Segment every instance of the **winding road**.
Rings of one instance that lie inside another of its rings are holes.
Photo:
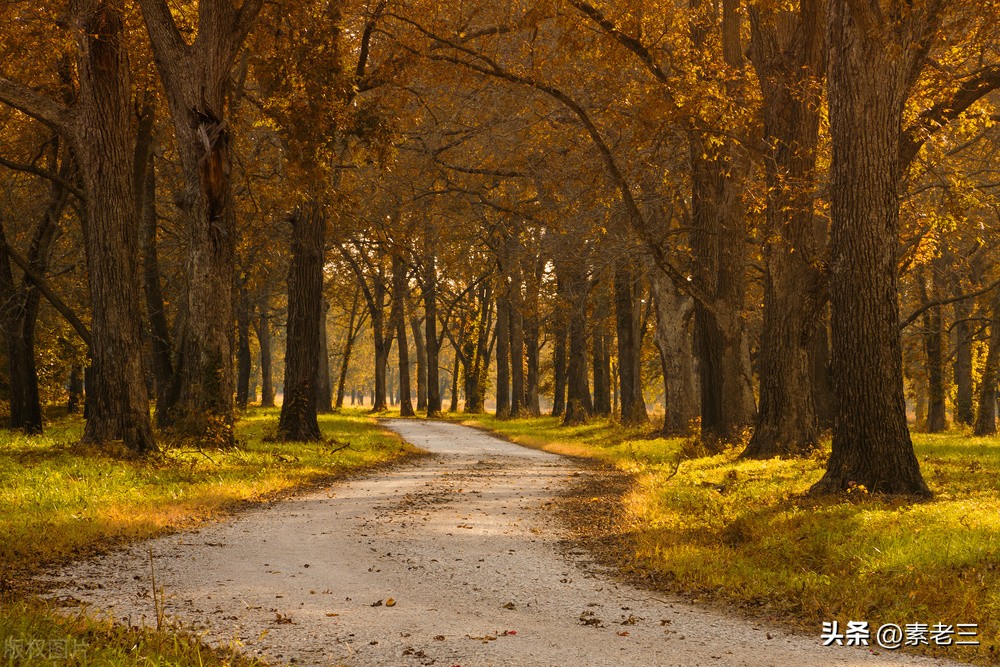
[[[814,665],[949,664],[942,661],[856,648],[821,647],[819,637],[796,635],[746,619],[728,616],[619,583],[570,542],[552,504],[575,473],[586,474],[572,460],[511,444],[477,430],[443,422],[389,419],[384,424],[433,456],[253,510],[200,530],[159,538],[101,558],[79,563],[60,574],[54,596],[72,597],[134,625],[155,625],[149,549],[166,618],[203,631],[207,640],[225,645],[238,641],[246,652],[277,664],[318,665],[485,667],[581,666]]]

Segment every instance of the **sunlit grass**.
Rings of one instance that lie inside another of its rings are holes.
[[[978,623],[980,647],[952,647],[935,650],[937,654],[990,665],[1000,660],[1000,454],[1000,438],[973,438],[966,433],[913,434],[915,449],[934,498],[926,503],[887,499],[856,492],[819,500],[803,495],[822,475],[828,449],[804,460],[739,461],[740,447],[715,456],[680,460],[683,440],[652,438],[646,429],[621,429],[612,422],[596,421],[583,427],[562,427],[555,418],[499,420],[487,415],[462,418],[521,443],[560,453],[587,456],[612,463],[636,476],[634,485],[624,500],[624,515],[621,527],[623,565],[641,574],[651,573],[694,598],[730,602],[798,624],[818,638],[822,620],[866,620],[875,628],[884,623]]]
[[[147,461],[128,461],[73,446],[82,433],[82,422],[76,418],[58,423],[43,436],[32,437],[0,431],[0,585],[20,582],[70,558],[95,553],[100,549],[192,526],[224,516],[246,502],[264,500],[412,453],[414,449],[359,409],[319,417],[324,441],[312,443],[285,443],[269,441],[276,429],[278,409],[256,410],[244,414],[237,424],[238,448],[224,451],[163,439],[164,453]],[[93,639],[84,659],[66,664],[93,665],[227,665],[228,654],[210,652],[189,639],[167,633],[137,634],[106,624],[65,620],[39,602],[8,594],[0,598],[0,665],[41,664],[36,660],[20,660],[3,646],[39,638],[55,647],[62,636]]]

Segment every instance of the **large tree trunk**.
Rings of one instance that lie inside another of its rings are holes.
[[[623,424],[634,425],[648,423],[648,416],[642,391],[641,364],[641,288],[635,267],[626,260],[619,260],[615,268],[614,283],[616,326],[618,345],[620,399],[621,405],[621,419]]]
[[[315,381],[320,352],[320,322],[322,315],[322,292],[326,220],[320,204],[314,199],[299,207],[291,217],[292,232],[291,247],[292,256],[288,279],[288,317],[286,343],[284,395],[279,421],[278,433],[282,440],[301,441],[318,440],[320,436],[317,414]]]
[[[692,136],[690,151],[692,170],[692,246],[695,256],[695,281],[700,290],[712,298],[711,307],[701,302],[695,304],[695,335],[701,397],[701,433],[711,440],[730,440],[737,437],[753,420],[755,410],[746,326],[742,312],[745,296],[747,254],[745,244],[747,234],[744,207],[740,199],[739,184],[741,179],[727,159],[728,144],[721,149],[712,149],[702,137]]]
[[[980,386],[978,411],[974,427],[974,433],[977,437],[996,434],[997,387],[1000,376],[1000,290],[996,290],[991,301],[990,335],[986,360]]]
[[[231,1],[201,0],[198,4],[197,36],[189,46],[178,29],[166,0],[139,0],[171,113],[184,182],[184,196],[180,199],[181,219],[187,234],[185,268],[187,283],[183,362],[175,425],[184,432],[228,445],[233,445],[233,280],[235,261],[236,226],[230,174],[231,160],[226,94],[234,61],[263,4],[263,0],[245,0],[238,9]]]
[[[818,258],[813,216],[816,182],[815,166],[820,124],[823,59],[824,10],[820,0],[803,0],[797,13],[767,11],[754,7],[750,13],[752,36],[750,57],[756,69],[764,101],[764,139],[770,150],[765,163],[767,194],[764,287],[764,311],[760,358],[760,402],[754,434],[742,456],[759,459],[808,453],[818,444],[819,430],[813,392],[812,341],[824,301],[822,279],[816,267]]]
[[[393,282],[393,296],[391,318],[396,335],[398,352],[399,397],[400,415],[406,417],[415,415],[411,397],[409,353],[406,331],[406,321],[405,304],[409,289],[406,262],[400,254],[394,254],[392,260]]]
[[[332,397],[327,329],[327,316],[330,306],[324,297],[321,304],[321,313],[319,327],[320,353],[317,368],[316,390],[317,398],[317,412],[327,414],[333,412]]]
[[[261,407],[274,407],[275,392],[273,387],[270,324],[269,300],[266,290],[261,295],[258,308],[258,321],[256,330],[259,346],[261,381]]]
[[[829,19],[829,110],[833,151],[831,169],[831,249],[830,290],[832,314],[833,373],[836,401],[832,451],[824,477],[813,487],[813,492],[837,492],[860,484],[872,492],[930,495],[912,447],[906,421],[898,311],[897,254],[899,219],[898,185],[902,111],[921,56],[921,39],[908,31],[919,28],[922,8],[914,7],[912,18],[900,32],[872,30],[876,18],[872,6],[845,0],[831,0]]]
[[[651,282],[657,316],[655,340],[661,356],[664,378],[664,399],[665,417],[661,433],[666,436],[687,435],[698,414],[698,409],[693,362],[691,323],[693,316],[693,301],[679,292],[662,271],[654,269]]]
[[[149,403],[142,361],[141,299],[138,259],[138,230],[134,164],[135,132],[131,104],[131,82],[121,7],[109,2],[86,2],[81,16],[80,53],[77,64],[80,85],[74,143],[82,170],[87,209],[84,236],[92,311],[92,380],[87,387],[89,407],[83,440],[96,443],[121,442],[129,452],[141,455],[156,449],[149,416]]]

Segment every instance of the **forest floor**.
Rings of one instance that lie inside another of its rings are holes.
[[[586,519],[587,489],[605,489],[619,477],[584,461],[521,447],[463,425],[417,420],[391,420],[384,423],[432,455],[239,514],[234,519],[159,538],[67,568],[51,583],[53,597],[132,624],[178,624],[221,646],[241,646],[247,654],[298,665],[435,665],[467,667],[493,665],[791,665],[946,664],[939,660],[865,649],[821,646],[818,631],[796,635],[761,621],[693,605],[626,583],[596,560],[589,543],[566,526]],[[607,517],[594,516],[597,529]]]

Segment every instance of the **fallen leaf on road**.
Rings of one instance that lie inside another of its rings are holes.
[[[376,607],[381,606],[385,603],[381,599],[376,602],[371,604],[372,607]]]
[[[618,636],[625,637],[629,636],[629,632],[627,631],[621,631],[617,632],[617,634]]]
[[[385,602],[385,606],[387,607],[391,607],[395,606],[396,602],[393,598],[389,597]]]
[[[328,617],[335,617],[339,616],[339,613],[326,613],[325,615]]]

